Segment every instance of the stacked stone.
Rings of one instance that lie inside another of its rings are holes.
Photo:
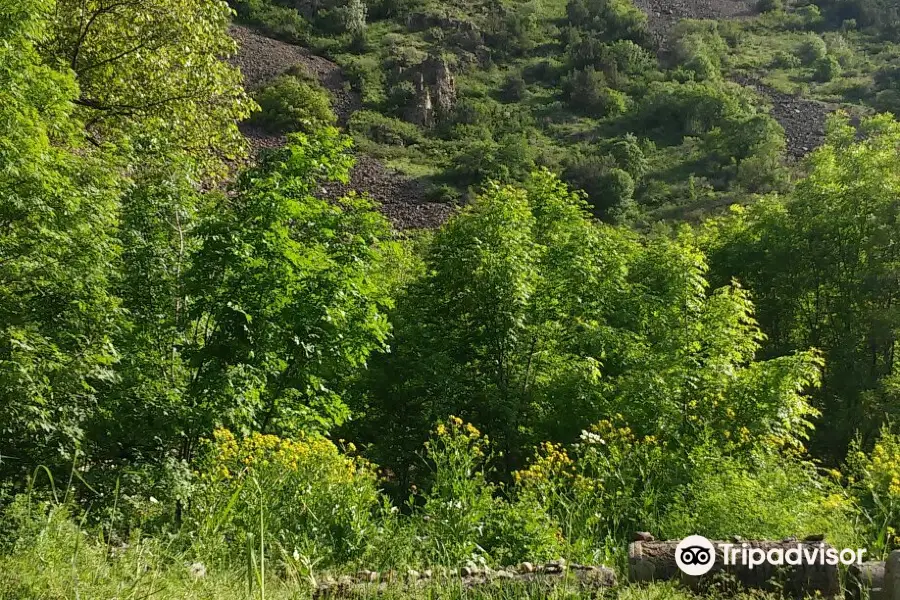
[[[359,571],[355,577],[345,576],[336,579],[327,577],[318,584],[313,599],[368,597],[401,586],[412,588],[425,586],[433,579],[440,579],[443,584],[454,582],[467,589],[491,585],[498,586],[524,584],[553,587],[563,583],[575,585],[582,590],[596,590],[613,586],[617,583],[614,570],[604,566],[570,564],[562,558],[542,564],[524,562],[519,565],[495,569],[470,563],[458,570],[437,569],[409,570],[404,573],[394,571],[378,572],[367,570]]]

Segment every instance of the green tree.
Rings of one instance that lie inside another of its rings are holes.
[[[39,56],[34,42],[45,39],[47,31],[41,16],[49,10],[49,4],[41,0],[2,0],[0,8],[0,120],[5,124],[0,136],[0,358],[0,404],[4,415],[0,429],[1,474],[17,473],[37,464],[55,466],[71,460],[81,441],[85,420],[95,412],[98,385],[112,378],[116,353],[111,342],[118,323],[118,302],[108,289],[119,250],[115,236],[118,182],[114,172],[119,166],[104,152],[91,153],[79,146],[78,116],[71,111],[79,90],[71,74],[55,72]]]
[[[765,348],[766,355],[777,355],[812,346],[823,350],[826,362],[824,384],[814,399],[825,416],[817,441],[817,451],[840,458],[857,428],[867,440],[874,436],[885,417],[896,413],[896,366],[894,361],[897,333],[897,244],[900,180],[896,168],[900,143],[900,125],[885,115],[868,119],[860,126],[866,137],[860,141],[845,114],[830,121],[827,142],[809,158],[810,174],[798,184],[790,202],[774,197],[715,225],[708,239],[715,282],[724,282],[735,276],[754,291],[759,317],[768,338]]]
[[[151,495],[164,501],[178,488],[172,481],[186,465],[173,465],[174,455],[189,417],[185,393],[190,377],[190,366],[182,353],[191,340],[191,300],[185,285],[185,277],[198,244],[195,232],[197,217],[205,202],[218,200],[218,195],[204,195],[196,192],[188,165],[169,159],[144,165],[120,200],[118,239],[122,250],[112,288],[122,305],[121,325],[113,339],[120,357],[116,369],[116,378],[102,387],[98,410],[87,427],[86,453],[94,466],[89,475],[93,488],[112,491],[125,466],[131,494]]]
[[[248,430],[289,434],[301,431],[325,431],[349,417],[340,393],[345,378],[364,365],[371,353],[383,347],[389,328],[385,312],[391,301],[379,271],[382,258],[391,248],[389,223],[367,201],[352,194],[333,203],[315,196],[325,181],[347,181],[352,158],[348,155],[349,142],[332,129],[325,129],[309,137],[296,133],[287,147],[271,154],[261,165],[241,175],[235,196],[214,211],[198,229],[199,245],[187,277],[187,292],[193,299],[190,317],[196,338],[186,354],[192,371],[187,391],[189,416],[182,456],[190,458],[198,438],[218,423],[240,432]]]
[[[710,292],[705,279],[706,261],[687,232],[673,240],[658,236],[644,243],[628,232],[591,221],[583,199],[547,173],[539,173],[522,189],[492,186],[436,235],[426,255],[426,274],[400,297],[394,316],[395,332],[390,353],[377,358],[367,379],[360,409],[366,420],[358,426],[375,445],[376,456],[405,483],[412,475],[413,458],[434,421],[454,413],[476,424],[494,440],[508,466],[520,465],[532,444],[542,440],[573,441],[584,428],[606,416],[620,413],[635,431],[691,444],[708,438],[721,439],[737,420],[756,436],[775,435],[789,441],[802,438],[814,413],[799,391],[817,381],[818,361],[813,353],[782,357],[766,362],[753,361],[762,336],[753,319],[748,293],[737,287],[726,287]]]
[[[185,2],[173,0],[56,0],[46,3],[37,13],[46,23],[46,34],[37,45],[44,59],[55,68],[73,72],[78,86],[75,114],[83,121],[88,134],[95,143],[110,141],[135,150],[158,153],[184,150],[214,170],[221,171],[221,159],[241,155],[244,141],[235,124],[249,115],[252,104],[243,91],[239,71],[221,59],[235,53],[235,42],[226,34],[231,15],[228,5],[220,0]]]

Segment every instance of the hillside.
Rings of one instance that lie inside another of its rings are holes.
[[[891,44],[871,31],[849,31],[818,11],[815,16],[800,5],[760,14],[758,2],[725,0],[582,3],[535,0],[517,3],[372,5],[358,34],[343,32],[337,10],[260,2],[236,3],[239,18],[256,29],[255,35],[275,36],[319,60],[324,56],[343,67],[316,71],[323,86],[331,92],[340,123],[352,134],[369,173],[358,184],[380,199],[412,204],[422,223],[437,223],[446,213],[427,201],[459,203],[488,178],[514,181],[535,167],[547,167],[587,193],[600,218],[641,223],[659,217],[680,218],[751,198],[752,194],[788,190],[799,168],[797,161],[823,142],[826,115],[840,109],[862,116],[878,105],[875,76],[888,66]],[[243,49],[239,62],[255,87],[275,56],[289,69],[291,48],[271,41]],[[806,66],[821,58],[802,56],[813,39],[839,63],[825,82]],[[778,53],[758,45],[762,39],[771,39]],[[875,44],[881,44],[878,56],[864,54]]]
[[[874,598],[900,574],[900,140],[900,11],[893,0],[233,0],[0,0],[0,600],[205,600],[371,598],[454,600],[782,600],[786,598]],[[747,551],[749,564],[720,564],[715,539]],[[809,550],[851,549],[846,567],[808,559]],[[802,547],[804,564],[778,565],[774,553]]]

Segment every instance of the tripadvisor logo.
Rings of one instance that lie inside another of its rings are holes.
[[[712,542],[703,536],[691,535],[680,541],[675,550],[676,565],[687,575],[696,576],[704,575],[712,569],[716,560],[716,546],[718,547],[724,566],[741,565],[751,569],[766,563],[776,566],[788,565],[795,566],[804,564],[813,565],[862,564],[866,549],[848,549],[839,551],[822,543],[805,543],[799,542],[790,546],[781,545],[767,549],[746,543],[717,543],[715,547]]]
[[[685,538],[677,545],[675,553],[675,558],[677,566],[685,573],[692,576],[699,576],[707,573],[713,566],[715,562],[715,549],[713,545],[707,538],[697,535],[693,535]]]

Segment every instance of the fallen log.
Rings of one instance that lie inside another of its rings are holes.
[[[826,597],[834,597],[840,594],[839,570],[837,565],[806,563],[795,565],[786,564],[778,566],[767,563],[750,566],[734,560],[731,554],[727,565],[725,558],[725,548],[742,550],[759,549],[767,553],[771,550],[784,552],[798,547],[825,551],[833,547],[823,542],[800,542],[793,540],[780,541],[712,542],[715,549],[715,561],[709,572],[701,576],[689,576],[679,569],[675,558],[677,541],[636,541],[629,545],[629,579],[633,582],[678,581],[695,590],[724,585],[734,582],[743,587],[772,592],[780,592],[790,597],[799,598],[819,594]]]

